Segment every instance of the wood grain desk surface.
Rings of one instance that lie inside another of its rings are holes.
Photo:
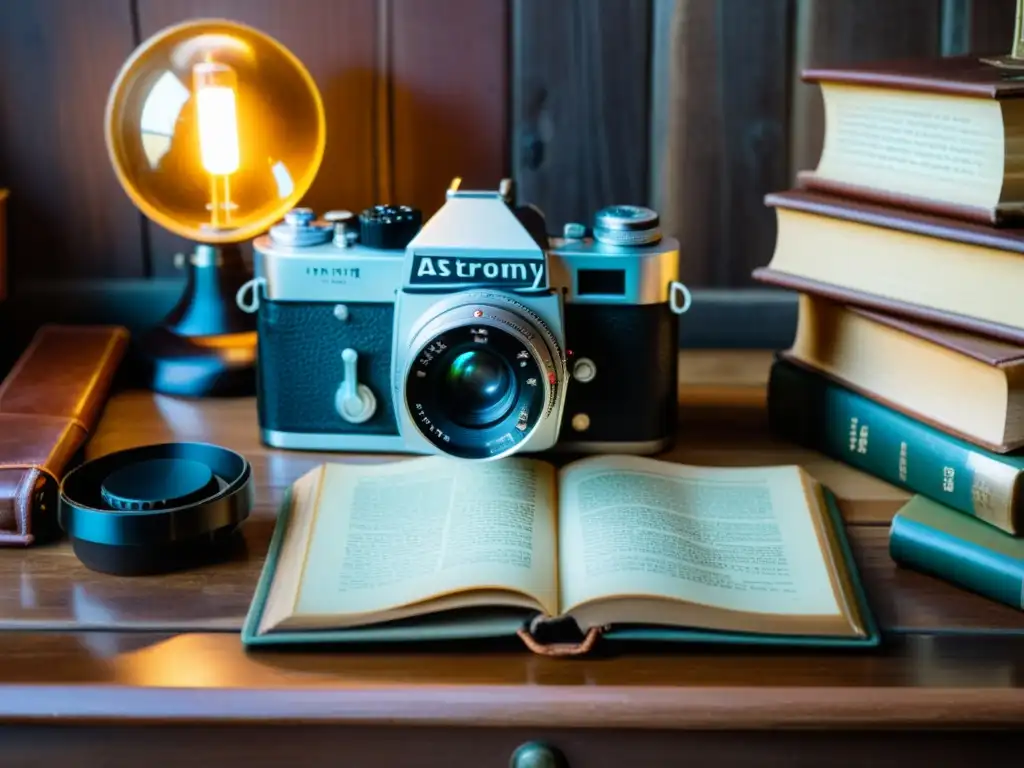
[[[887,524],[908,494],[813,453],[773,440],[767,433],[763,398],[770,353],[694,351],[682,354],[680,439],[670,455],[679,462],[722,465],[801,463],[837,494],[870,600],[887,639],[883,651],[836,652],[678,647],[563,661],[533,656],[515,644],[408,651],[243,651],[238,635],[272,531],[276,508],[287,485],[321,461],[381,461],[400,457],[283,452],[259,444],[254,400],[189,401],[128,391],[113,397],[86,452],[92,457],[122,448],[174,439],[216,442],[242,452],[253,462],[258,504],[245,530],[247,552],[232,562],[165,577],[121,578],[92,573],[80,565],[66,542],[23,550],[0,550],[0,698],[0,718],[7,722],[98,721],[260,722],[267,721],[590,728],[751,729],[798,727],[1001,726],[1024,722],[1024,614],[928,577],[897,568],[887,554]]]

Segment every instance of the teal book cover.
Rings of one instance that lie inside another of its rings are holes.
[[[991,599],[1018,609],[1024,609],[1024,539],[1012,536],[923,496],[915,496],[896,513],[891,524],[889,539],[890,556],[899,565],[926,573]]]
[[[292,509],[292,495],[290,490],[283,500],[265,562],[241,632],[242,643],[248,648],[313,645],[321,646],[384,645],[521,638],[538,614],[535,610],[473,608],[343,629],[290,630],[260,634],[259,628],[273,579],[279,563],[284,536]],[[873,648],[881,644],[881,635],[866,595],[838,508],[831,494],[825,490],[829,524],[839,547],[865,634],[858,637],[787,635],[717,631],[683,627],[616,625],[605,627],[599,637],[598,645],[627,647],[634,643],[698,643],[835,648]]]
[[[768,389],[769,428],[775,435],[817,451],[910,492],[924,496],[1010,533],[1020,532],[1018,486],[1024,467],[1024,456],[995,453],[949,435],[838,384],[819,373],[778,357],[772,365]]]

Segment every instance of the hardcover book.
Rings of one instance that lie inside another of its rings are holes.
[[[997,225],[1021,220],[1024,210],[1024,155],[1021,151],[1024,128],[1024,89],[1021,80],[979,60],[978,56],[957,56],[870,63],[848,68],[815,68],[804,71],[803,81],[820,85],[825,114],[825,132],[822,153],[816,170],[799,173],[798,183],[805,187]]]
[[[314,469],[294,483],[281,510],[265,566],[241,636],[247,646],[301,643],[409,642],[517,636],[532,652],[553,655],[583,654],[604,641],[692,641],[864,647],[878,645],[879,636],[831,495],[799,467],[703,468],[638,457],[606,456],[578,460],[560,468],[539,459],[516,457],[488,463],[466,463],[443,457],[423,457],[376,465],[328,463]],[[548,642],[546,630],[572,624],[571,639]]]
[[[753,277],[760,282],[815,295],[893,315],[961,330],[1024,345],[1024,302],[1020,301],[1019,286],[1024,284],[1024,230],[984,226],[957,220],[862,203],[830,195],[797,191],[768,194],[764,201],[777,212],[777,240],[770,264],[754,270]]]
[[[1000,454],[1024,446],[1024,346],[976,336],[932,324],[908,320],[842,304],[807,294],[800,294],[797,331],[791,348],[782,355],[813,369],[847,387],[950,434]]]
[[[1024,539],[1008,535],[977,520],[922,496],[915,496],[895,514],[890,527],[889,544],[890,557],[899,565],[923,572],[1015,608],[1024,610]]]
[[[1024,527],[1022,482],[1024,478],[1024,456],[994,453],[945,433],[856,392],[780,355],[771,368],[768,387],[768,410],[770,429],[774,435],[821,453],[913,493],[920,494],[1009,533],[1020,533]]]

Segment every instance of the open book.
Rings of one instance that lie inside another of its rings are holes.
[[[638,457],[606,456],[578,460],[559,469],[539,459],[517,457],[488,463],[465,463],[442,457],[416,458],[378,465],[324,464],[296,480],[282,509],[260,583],[242,634],[246,643],[406,640],[519,635],[535,650],[544,651],[529,639],[539,621],[572,619],[585,638],[693,639],[693,633],[749,642],[801,642],[875,645],[878,636],[861,592],[842,526],[827,491],[799,467],[703,468]]]

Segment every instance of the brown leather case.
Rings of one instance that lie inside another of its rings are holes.
[[[33,543],[41,530],[56,531],[56,501],[59,482],[70,461],[94,428],[110,390],[115,373],[127,349],[130,333],[119,326],[73,326],[47,325],[39,329],[30,344],[0,385],[0,546],[25,546]]]
[[[1002,99],[1024,96],[1024,80],[1019,79],[1016,73],[1003,71],[982,62],[977,55],[890,60],[856,64],[850,67],[811,67],[801,73],[805,82],[829,82],[889,88],[921,92],[931,92],[979,98]]]

